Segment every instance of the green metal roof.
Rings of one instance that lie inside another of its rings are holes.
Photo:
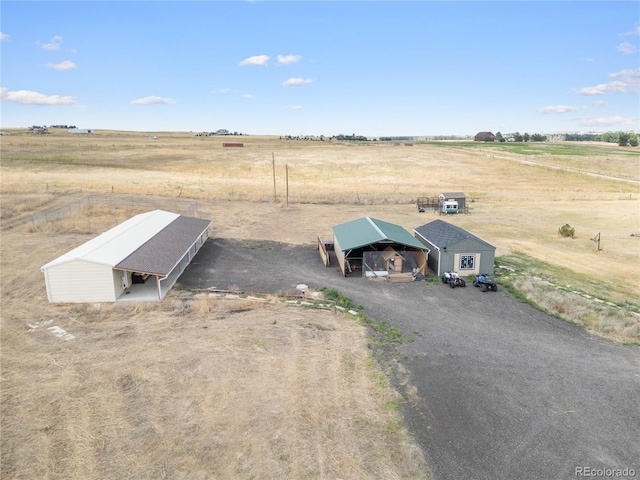
[[[335,237],[342,250],[344,251],[382,242],[394,243],[423,250],[429,249],[401,226],[368,217],[364,217],[359,219],[337,225],[332,228]]]

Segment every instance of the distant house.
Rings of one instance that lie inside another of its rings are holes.
[[[478,237],[459,227],[440,220],[436,220],[413,230],[415,237],[430,250],[428,261],[429,268],[439,276],[448,271],[454,271],[463,276],[467,276],[482,273],[493,274],[494,270],[495,253],[496,247]]]
[[[480,132],[475,135],[474,140],[475,141],[487,141],[494,142],[496,138],[494,134],[491,132]]]
[[[91,134],[94,132],[90,129],[84,129],[74,128],[70,128],[69,130],[68,128],[68,133],[83,134]]]
[[[44,127],[37,126],[33,126],[28,129],[30,133],[34,133],[40,135],[44,135],[49,134],[48,128]]]

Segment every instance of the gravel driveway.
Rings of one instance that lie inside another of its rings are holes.
[[[396,386],[407,398],[403,410],[406,423],[423,449],[436,479],[560,479],[581,478],[576,469],[634,469],[636,478],[640,478],[640,348],[619,346],[585,333],[582,329],[544,314],[520,302],[504,290],[484,293],[473,287],[451,289],[444,284],[376,282],[357,277],[343,278],[337,266],[324,267],[315,246],[294,246],[267,241],[249,242],[210,238],[179,281],[183,287],[225,289],[233,285],[246,292],[282,294],[295,291],[296,284],[305,283],[313,288],[332,287],[349,297],[371,317],[397,327],[415,340],[400,347]]]

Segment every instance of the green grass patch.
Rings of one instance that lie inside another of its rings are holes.
[[[351,299],[350,299],[338,291],[339,290],[323,287],[318,289],[325,294],[327,300],[334,302],[336,305],[346,309],[347,310],[353,310],[355,309]]]
[[[559,143],[537,142],[494,142],[455,141],[451,142],[424,142],[432,145],[444,148],[468,148],[481,149],[489,151],[501,151],[511,153],[526,155],[544,155],[567,156],[591,156],[626,155],[634,157],[640,156],[640,150],[622,147],[615,144],[605,145],[586,142],[569,142]]]
[[[582,292],[586,294],[609,302],[616,303],[607,293],[615,288],[611,283],[612,277],[602,276],[596,277],[576,272],[570,269],[533,258],[521,252],[515,251],[509,255],[496,257],[496,264],[505,268],[497,268],[495,275],[507,288],[509,284],[509,276],[513,275],[524,276],[537,276],[568,290]],[[630,300],[631,295],[618,287],[617,291],[624,294],[627,299],[623,302],[616,302],[633,311],[640,313],[640,303]],[[519,296],[515,291],[514,295]]]
[[[388,322],[376,320],[368,316],[361,312],[362,306],[354,306],[353,301],[335,289],[324,287],[318,290],[324,292],[326,299],[347,310],[358,311],[358,319],[361,324],[370,328],[373,332],[372,342],[378,345],[385,346],[391,346],[414,342],[413,338],[405,336],[402,331],[398,328],[391,326]]]
[[[606,283],[600,278],[594,278],[532,258],[520,252],[515,252],[510,255],[498,257],[497,264],[505,268],[498,268],[495,276],[499,278],[500,284],[522,302],[530,305],[538,310],[555,317],[580,326],[590,332],[625,345],[640,345],[640,305],[635,301],[613,301],[608,299]]]

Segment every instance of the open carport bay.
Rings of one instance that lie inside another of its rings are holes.
[[[585,333],[582,329],[544,314],[521,302],[504,290],[484,293],[471,286],[453,289],[439,283],[412,282],[395,284],[343,276],[336,265],[324,267],[315,246],[297,246],[265,241],[250,242],[211,238],[179,280],[184,287],[226,289],[232,286],[246,292],[284,294],[295,291],[296,284],[334,288],[364,307],[364,312],[375,319],[389,322],[415,341],[399,347],[396,386],[405,395],[404,414],[408,426],[423,449],[436,479],[562,479],[575,478],[576,468],[632,468],[640,476],[640,349],[611,343]]]

